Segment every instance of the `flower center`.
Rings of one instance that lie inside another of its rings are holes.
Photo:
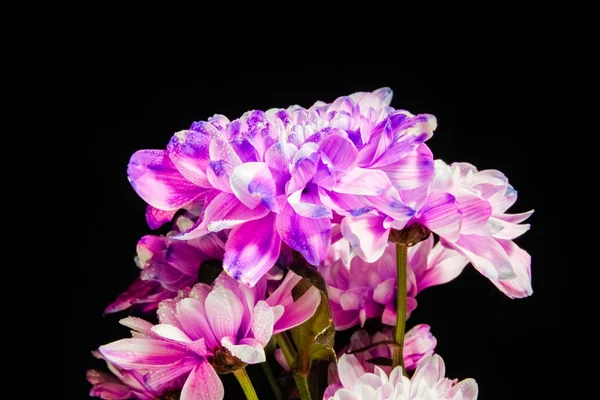
[[[238,358],[232,355],[229,350],[222,346],[218,346],[214,351],[214,356],[212,361],[212,365],[215,370],[218,374],[227,374],[235,371],[245,367],[247,364],[242,361]]]

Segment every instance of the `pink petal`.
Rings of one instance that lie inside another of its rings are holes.
[[[399,190],[415,189],[427,184],[432,178],[434,170],[434,164],[432,152],[425,144],[421,144],[416,150],[405,157],[393,163],[379,167],[378,169],[386,173],[392,184]]]
[[[354,386],[360,377],[364,375],[366,372],[357,358],[353,355],[344,354],[339,358],[338,365],[338,372],[340,381],[345,389],[352,390]]]
[[[205,361],[198,365],[192,370],[185,383],[181,391],[180,400],[222,400],[224,397],[224,387],[219,377],[209,363]]]
[[[383,222],[385,218],[369,213],[357,217],[347,216],[343,219],[341,226],[343,236],[350,242],[358,256],[367,262],[375,262],[381,257],[386,248],[389,235],[389,229],[384,228]]]
[[[174,241],[169,244],[165,257],[170,266],[185,274],[196,278],[198,276],[198,272],[200,265],[206,258],[200,250],[182,241]]]
[[[328,249],[331,243],[331,228],[332,226],[330,218],[308,218],[298,215],[294,210],[292,206],[288,203],[284,207],[283,211],[277,216],[276,222],[277,230],[282,240],[293,249],[301,253],[308,262],[313,265],[317,265],[326,257]]]
[[[145,215],[148,226],[152,229],[158,229],[164,224],[171,221],[175,214],[177,210],[165,211],[161,210],[148,205],[146,209],[146,213]]]
[[[417,221],[448,241],[453,241],[457,240],[460,234],[461,224],[461,216],[459,208],[454,196],[447,193],[436,193],[430,195],[425,205],[420,211],[420,217],[417,218]]]
[[[120,324],[129,328],[134,331],[146,334],[152,336],[152,331],[153,324],[142,319],[137,317],[127,317],[120,320],[119,321]]]
[[[336,134],[332,134],[319,143],[319,149],[322,155],[326,157],[326,164],[331,165],[334,171],[338,171],[342,172],[351,170],[356,166],[358,151],[353,143],[349,139]]]
[[[281,245],[281,240],[275,228],[275,214],[269,213],[267,216],[259,220],[247,222],[232,229],[227,242],[223,265],[224,270],[233,278],[250,286],[254,286],[263,275],[272,268],[279,256]]]
[[[492,236],[498,239],[513,240],[520,236],[526,232],[530,229],[530,224],[517,224],[505,221],[498,218],[491,217],[489,221],[496,227],[499,229],[497,232],[493,232]]]
[[[204,218],[191,229],[176,236],[175,239],[187,240],[200,237],[210,232],[218,232],[224,229],[229,229],[245,222],[261,218],[268,214],[269,210],[264,207],[260,206],[254,209],[250,209],[240,202],[233,194],[225,193],[219,193],[207,206],[204,213]]]
[[[222,192],[233,193],[230,182],[230,178],[235,167],[224,160],[214,160],[216,161],[211,161],[207,167],[206,173],[209,183],[216,189]]]
[[[204,338],[208,348],[213,349],[218,345],[218,343],[207,319],[203,301],[192,298],[185,298],[178,302],[176,307],[177,317],[183,329],[189,337],[195,340],[200,338]]]
[[[183,359],[176,363],[165,368],[149,371],[144,377],[144,383],[150,388],[158,392],[161,392],[167,388],[172,387],[174,382],[179,378],[187,374],[197,365],[199,360],[194,357],[189,357]]]
[[[314,143],[306,143],[296,152],[292,161],[292,166],[290,170],[291,175],[291,179],[286,188],[286,193],[291,193],[304,188],[308,182],[312,179],[317,171],[318,159],[319,155],[316,152],[317,145]]]
[[[434,241],[433,235],[429,235],[429,237],[413,246],[409,247],[408,252],[408,264],[410,268],[413,272],[418,280],[424,273],[428,266],[428,257],[433,247]]]
[[[391,102],[393,94],[393,90],[388,87],[382,87],[372,92],[373,94],[374,95],[381,99],[382,102],[387,106],[389,106]]]
[[[349,194],[374,196],[382,194],[391,186],[391,182],[384,172],[377,170],[373,170],[356,167],[351,170],[347,171],[337,182],[333,190],[335,192]]]
[[[250,209],[254,209],[261,203],[271,210],[276,211],[275,194],[275,183],[272,175],[268,167],[265,163],[255,162],[250,162],[238,166],[234,169],[230,179],[231,188],[233,192],[240,201]]]
[[[167,324],[160,324],[153,326],[152,331],[159,336],[168,339],[178,342],[191,343],[192,341],[185,333],[178,328],[174,326]]]
[[[251,338],[243,338],[238,344],[234,344],[236,338],[225,337],[221,340],[221,344],[230,351],[232,355],[238,358],[242,361],[249,364],[255,364],[267,361],[266,360],[266,356],[262,344],[255,339]]]
[[[531,283],[531,256],[525,251],[519,247],[511,240],[498,240],[499,243],[506,252],[509,257],[516,276],[515,278],[506,280],[492,281],[501,291],[511,298],[522,298],[527,297],[533,294],[533,291]]]
[[[454,395],[453,399],[468,400],[476,400],[478,397],[478,385],[474,379],[469,378],[461,381],[456,384],[453,388],[452,392]],[[459,392],[462,393],[460,397],[455,394]]]
[[[370,211],[374,208],[368,204],[363,197],[349,194],[344,194],[328,191],[320,187],[319,188],[319,198],[322,204],[332,210],[333,210],[342,215],[349,215],[358,216]]]
[[[292,370],[291,369],[281,349],[277,348],[274,352],[274,357],[279,364],[284,370],[288,372]]]
[[[286,307],[293,302],[292,290],[296,285],[296,284],[302,280],[302,277],[289,270],[284,279],[274,292],[266,299],[266,302],[272,307],[279,305]]]
[[[298,215],[308,218],[332,218],[332,211],[322,203],[319,191],[319,187],[310,183],[303,189],[295,192],[289,195],[288,200]]]
[[[428,287],[446,283],[456,278],[464,269],[470,260],[463,255],[451,249],[446,248],[441,243],[437,243],[429,254],[428,267],[417,276],[417,286],[419,292]]]
[[[321,295],[319,290],[313,286],[306,291],[302,296],[290,305],[285,307],[284,313],[276,322],[273,329],[273,335],[293,328],[301,324],[307,320],[313,315],[320,303],[321,299]]]
[[[118,312],[131,307],[135,304],[146,299],[152,295],[167,290],[162,288],[159,282],[142,280],[138,278],[122,293],[118,296],[116,300],[111,303],[105,308],[104,313],[107,314]]]
[[[530,210],[530,211],[522,213],[516,214],[505,214],[495,215],[493,216],[497,218],[507,222],[517,224],[522,222],[529,218],[534,212],[534,210]]]
[[[359,312],[356,310],[348,311],[344,311],[339,304],[332,302],[330,303],[333,319],[334,325],[336,330],[339,331],[348,329],[359,324],[360,321],[359,316]],[[395,325],[395,319],[394,322]]]
[[[267,302],[261,300],[257,302],[252,312],[252,330],[254,338],[261,345],[261,349],[266,346],[273,334],[274,320],[275,317],[272,309]]]
[[[210,136],[191,130],[184,130],[174,134],[167,146],[170,158],[181,174],[192,183],[202,187],[210,188],[211,186],[206,177],[206,169],[209,162],[209,147],[211,140]]]
[[[235,336],[241,324],[244,312],[244,308],[239,298],[229,290],[217,285],[208,295],[205,302],[205,309],[207,320],[217,340],[227,336]]]
[[[390,187],[383,193],[377,196],[365,196],[366,203],[365,205],[373,207],[379,211],[393,218],[395,223],[395,229],[402,229],[415,213],[413,209],[402,201],[396,188]]]
[[[132,339],[123,339],[100,347],[99,350],[107,360],[125,369],[156,369],[171,365],[188,355],[188,353],[185,348],[179,345],[159,339],[134,338]]]
[[[377,286],[373,293],[373,300],[380,304],[385,305],[389,304],[395,299],[396,293],[396,278],[388,278]]]
[[[461,196],[459,200],[459,206],[462,216],[460,234],[480,234],[484,232],[486,223],[492,214],[492,207],[487,201],[476,196]]]
[[[506,252],[498,242],[493,238],[488,236],[468,235],[461,235],[458,241],[448,244],[466,256],[477,270],[494,282],[500,279],[505,280],[514,278],[516,275],[509,257]]]
[[[129,181],[138,195],[153,207],[166,211],[175,211],[184,207],[207,190],[198,186],[188,180],[178,171],[173,163],[169,158],[166,150],[140,150],[133,154],[129,162],[127,172]]]

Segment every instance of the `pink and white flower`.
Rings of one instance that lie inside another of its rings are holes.
[[[362,365],[355,356],[344,354],[338,362],[338,369],[341,385],[332,385],[327,388],[324,395],[324,400],[441,400],[476,400],[478,395],[478,384],[471,378],[460,381],[456,379],[452,380],[445,377],[445,365],[441,357],[437,354],[429,356],[418,366],[412,378],[404,377],[400,366],[394,368],[389,375],[380,368],[375,366],[373,373],[365,371]]]
[[[176,299],[161,301],[158,311],[159,325],[154,325],[141,319],[129,317],[120,322],[132,329],[133,338],[120,340],[100,347],[99,351],[107,360],[123,369],[147,370],[143,381],[153,390],[161,391],[177,378],[185,379],[181,394],[181,400],[200,399],[223,399],[224,389],[216,371],[225,373],[244,366],[265,361],[264,348],[273,334],[282,332],[300,324],[310,318],[318,306],[321,298],[319,291],[312,287],[294,302],[291,291],[301,278],[290,271],[278,289],[265,299],[266,279],[262,279],[251,289],[222,273],[211,286],[199,283],[192,288],[180,292]]]

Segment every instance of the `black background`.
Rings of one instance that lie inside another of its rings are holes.
[[[533,297],[513,301],[506,297],[471,267],[451,283],[426,290],[417,297],[419,305],[407,324],[428,323],[438,340],[437,352],[445,359],[448,377],[461,379],[471,377],[478,381],[481,399],[519,399],[542,398],[548,387],[544,375],[551,370],[552,355],[558,351],[551,320],[564,312],[562,303],[553,295],[557,264],[550,257],[550,207],[546,199],[547,184],[543,150],[538,145],[546,140],[536,115],[538,98],[544,95],[536,70],[517,53],[511,59],[493,52],[458,63],[457,53],[435,62],[417,57],[384,64],[376,62],[367,65],[314,62],[298,65],[294,60],[273,58],[268,72],[261,68],[267,60],[234,60],[206,68],[210,61],[186,63],[185,56],[162,69],[151,54],[132,64],[116,56],[105,61],[82,79],[89,119],[84,130],[93,147],[88,157],[93,157],[94,169],[88,180],[94,203],[86,223],[85,243],[80,248],[80,266],[76,271],[79,282],[73,289],[77,322],[74,343],[73,326],[69,327],[68,347],[75,352],[66,387],[76,391],[71,398],[86,398],[90,386],[85,379],[85,370],[103,365],[91,356],[90,351],[105,343],[127,336],[129,331],[116,323],[124,314],[102,317],[102,311],[139,273],[133,261],[137,239],[150,232],[144,220],[145,204],[130,187],[126,175],[127,160],[137,149],[163,149],[173,133],[219,112],[234,120],[247,110],[289,106],[295,103],[307,108],[317,100],[331,102],[338,96],[390,86],[394,91],[393,107],[406,109],[414,113],[432,113],[437,117],[438,127],[428,144],[436,157],[448,162],[467,161],[482,169],[500,169],[519,193],[518,203],[508,211],[516,213],[536,209],[529,221],[533,228],[516,242],[532,255]],[[258,381],[259,398],[269,398],[269,388],[262,385],[260,368],[254,367],[248,373]],[[225,377],[227,398],[242,398],[235,379]],[[409,73],[405,67],[408,61],[414,65]]]

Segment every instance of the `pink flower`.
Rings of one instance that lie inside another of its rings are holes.
[[[128,370],[124,370],[108,362],[107,365],[113,375],[108,374],[94,369],[87,371],[86,376],[88,382],[92,384],[89,395],[92,397],[98,397],[109,400],[132,399],[151,400],[158,399],[162,393],[158,391],[154,391],[145,384],[142,373],[134,369]],[[98,358],[103,358],[99,352],[93,351],[94,356]]]
[[[445,377],[445,366],[442,358],[438,355],[429,356],[420,363],[411,379],[403,376],[401,366],[396,367],[388,376],[380,367],[375,367],[373,373],[367,372],[355,356],[345,354],[340,359],[338,364],[339,378],[342,386],[334,385],[327,388],[324,395],[324,400],[368,400],[373,399],[392,400],[476,400],[478,395],[478,387],[476,382],[470,378],[459,382],[455,379],[451,380]]]
[[[396,322],[396,297],[397,289],[396,248],[394,244],[389,244],[380,258],[371,264],[352,254],[349,245],[345,245],[341,239],[330,251],[330,255],[319,269],[326,283],[336,330],[344,330],[359,324],[363,326],[368,318],[382,318],[382,323],[394,326]],[[418,293],[428,287],[445,283],[459,275],[469,261],[464,256],[444,247],[439,243],[434,246],[433,236],[408,249],[407,287],[407,320],[417,305],[416,297]]]
[[[280,254],[282,242],[303,255],[310,264],[317,265],[323,260],[331,243],[332,222],[345,215],[344,234],[356,246],[358,236],[362,244],[356,248],[372,262],[383,250],[381,239],[370,248],[370,241],[362,239],[363,226],[371,224],[364,215],[378,214],[375,209],[382,209],[398,229],[411,218],[415,211],[402,201],[400,196],[415,197],[432,175],[432,155],[422,143],[430,137],[435,126],[435,118],[427,115],[414,116],[407,112],[389,107],[392,93],[387,87],[369,93],[362,92],[339,98],[330,104],[318,102],[307,110],[299,106],[265,111],[252,110],[233,122],[219,114],[205,122],[196,122],[187,130],[176,133],[165,150],[141,150],[132,155],[128,169],[129,180],[137,192],[149,205],[148,220],[154,227],[170,218],[179,209],[202,203],[204,207],[196,224],[175,238],[190,239],[226,229],[231,229],[224,256],[223,268],[230,276],[252,286],[272,267]]]
[[[290,271],[278,289],[265,299],[266,279],[262,279],[251,289],[222,273],[211,287],[200,283],[189,289],[180,292],[176,299],[160,302],[158,313],[160,323],[154,326],[148,322],[137,318],[126,318],[120,322],[133,329],[133,338],[120,340],[100,347],[99,351],[109,361],[124,369],[148,370],[143,381],[153,390],[163,390],[175,379],[185,379],[181,395],[181,400],[200,399],[223,399],[224,388],[216,372],[225,373],[243,367],[244,363],[253,364],[265,361],[264,347],[273,335],[298,325],[310,318],[320,302],[320,293],[314,286],[294,302],[291,291],[301,278]]]
[[[165,236],[146,235],[139,240],[137,247],[136,263],[141,270],[139,278],[133,282],[131,286],[112,303],[107,306],[104,313],[112,313],[124,310],[135,305],[144,312],[155,311],[160,301],[174,297],[180,289],[194,285],[198,280],[199,269],[203,262],[210,259],[222,260],[225,246],[224,242],[225,234],[210,234],[197,239],[186,241],[171,238],[181,232],[178,228],[194,225],[191,219],[181,216],[177,221],[175,228]]]

